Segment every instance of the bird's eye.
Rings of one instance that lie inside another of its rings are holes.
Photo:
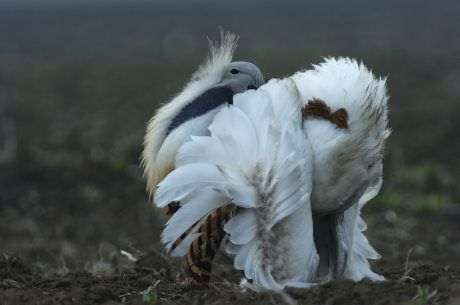
[[[254,90],[258,88],[253,85],[250,85],[246,88],[249,90]]]
[[[232,74],[238,74],[239,72],[239,70],[235,69],[231,69],[230,72]]]

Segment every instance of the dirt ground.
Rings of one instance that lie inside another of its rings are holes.
[[[229,260],[225,256],[218,257],[209,287],[195,287],[187,280],[181,262],[164,256],[158,237],[164,218],[151,208],[144,193],[143,183],[136,168],[128,166],[122,171],[115,171],[102,166],[82,167],[73,170],[36,168],[28,166],[3,167],[0,182],[2,201],[0,215],[0,305],[89,304],[263,304],[335,304],[384,305],[389,304],[408,305],[443,304],[449,305],[460,304],[460,273],[458,261],[460,246],[458,235],[460,228],[458,206],[450,206],[441,211],[430,213],[390,208],[375,202],[365,209],[365,218],[369,225],[368,234],[372,243],[384,257],[372,267],[388,279],[382,283],[338,281],[318,286],[308,290],[294,289],[282,295],[244,291],[239,287],[240,274],[232,270]]]
[[[289,290],[285,296],[263,293],[243,292],[234,280],[225,280],[222,273],[207,287],[194,287],[175,273],[169,263],[160,257],[151,257],[156,264],[144,266],[140,263],[131,270],[108,276],[95,276],[87,272],[73,272],[65,275],[45,278],[34,272],[19,259],[3,255],[0,262],[0,305],[25,304],[184,304],[273,304],[298,302],[298,304],[361,304],[365,305],[376,304],[460,304],[460,270],[428,264],[415,264],[408,270],[402,267],[392,268],[378,267],[388,280],[383,283],[340,281],[330,283],[307,290],[297,289]]]

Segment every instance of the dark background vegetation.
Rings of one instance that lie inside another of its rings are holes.
[[[63,274],[76,270],[113,273],[123,263],[118,251],[122,249],[140,256],[151,251],[159,252],[158,235],[163,219],[150,205],[145,195],[139,160],[146,123],[157,107],[179,91],[208,51],[206,37],[218,37],[219,25],[240,35],[236,59],[256,62],[268,77],[280,77],[311,66],[327,56],[350,56],[362,60],[378,75],[387,76],[390,95],[391,123],[393,133],[388,143],[385,164],[385,185],[382,193],[365,209],[371,240],[382,253],[388,265],[403,265],[409,249],[415,260],[457,265],[460,252],[459,232],[460,126],[460,2],[456,1],[285,1],[156,1],[36,2],[25,1],[0,3],[0,252],[8,252],[27,260],[44,273],[59,272]]]

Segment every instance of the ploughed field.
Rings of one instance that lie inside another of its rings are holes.
[[[137,166],[128,166],[116,169],[95,164],[86,167],[45,169],[31,164],[2,167],[0,189],[2,200],[0,212],[0,304],[204,304],[273,304],[298,302],[298,304],[450,304],[460,304],[460,271],[458,263],[460,252],[458,209],[455,205],[438,210],[417,211],[385,204],[387,194],[377,198],[364,211],[369,227],[367,232],[373,245],[384,257],[373,265],[374,269],[386,277],[387,281],[382,283],[339,281],[317,286],[309,290],[291,289],[285,296],[243,290],[238,286],[241,275],[231,269],[231,261],[222,255],[217,258],[211,282],[207,287],[194,287],[187,278],[181,261],[166,257],[158,240],[164,218],[160,212],[151,207],[144,193],[142,180]]]

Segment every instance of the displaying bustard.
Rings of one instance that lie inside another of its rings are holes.
[[[209,118],[198,132],[192,132],[183,122],[180,141],[171,141],[168,145],[168,137],[172,137],[171,124],[175,118],[153,121],[146,137],[146,171],[150,190],[156,189],[154,199],[156,206],[166,207],[173,202],[180,203],[162,233],[162,239],[170,253],[177,256],[187,255],[187,260],[196,279],[207,280],[212,258],[224,238],[226,252],[234,258],[234,268],[243,271],[245,277],[252,285],[278,291],[287,286],[303,287],[337,278],[384,280],[371,270],[368,261],[380,257],[362,234],[366,227],[360,216],[361,207],[377,194],[382,184],[382,166],[384,142],[389,135],[387,116],[387,93],[384,79],[378,79],[363,65],[349,58],[329,58],[319,65],[284,79],[273,79],[264,85],[261,74],[255,90],[248,90],[232,96],[232,102],[222,103],[206,114]],[[166,136],[162,143],[158,135]],[[199,120],[202,115],[189,120]]]

